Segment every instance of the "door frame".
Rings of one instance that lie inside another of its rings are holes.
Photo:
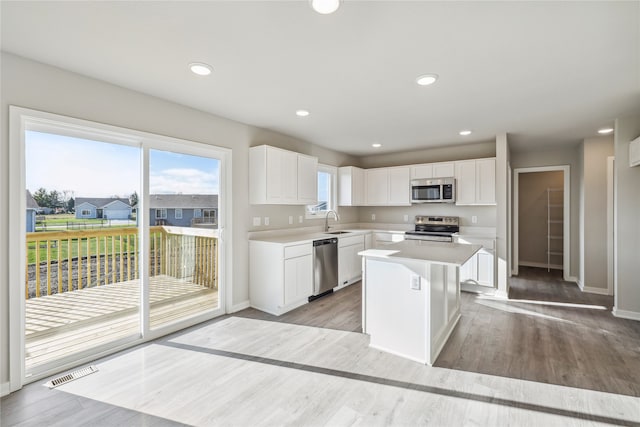
[[[562,165],[558,166],[528,167],[514,169],[513,200],[513,261],[512,270],[514,275],[518,275],[519,267],[519,174],[538,172],[561,171],[563,172],[563,233],[563,278],[566,282],[574,280],[570,275],[570,232],[571,228],[570,205],[571,196],[570,191],[570,165]]]
[[[614,306],[617,306],[617,289],[615,289],[615,247],[615,228],[616,228],[615,213],[615,157],[610,155],[607,159],[607,270],[607,291],[608,295],[614,295]]]
[[[45,366],[27,379],[25,375],[25,302],[23,286],[9,286],[9,392],[16,391],[26,384],[122,350],[186,328],[229,312],[233,302],[232,259],[232,149],[135,130],[9,105],[9,135],[12,142],[9,146],[9,229],[8,237],[10,247],[18,249],[9,251],[9,284],[24,284],[26,264],[24,254],[26,250],[26,196],[25,131],[30,130],[49,132],[55,128],[56,133],[70,136],[116,143],[123,145],[136,146],[141,149],[141,186],[143,190],[141,206],[148,205],[148,173],[148,149],[165,150],[220,159],[218,207],[219,257],[219,308],[213,312],[199,315],[153,330],[148,325],[148,287],[143,282],[148,279],[142,271],[147,263],[142,263],[141,270],[142,285],[140,315],[141,333],[138,338],[124,338],[89,351],[79,352],[74,358],[64,358],[56,361],[55,366]],[[145,237],[148,232],[142,223],[140,252],[146,250]]]

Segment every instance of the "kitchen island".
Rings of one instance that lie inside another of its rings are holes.
[[[370,346],[388,352],[422,363],[433,364],[460,318],[460,296],[459,267],[481,249],[481,245],[475,245],[417,240],[406,240],[386,246],[382,249],[369,249],[361,252],[363,273],[363,332],[370,335]]]

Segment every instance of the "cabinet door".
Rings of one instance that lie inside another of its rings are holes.
[[[318,174],[317,168],[318,162],[317,158],[309,156],[299,155],[297,157],[297,195],[298,203],[303,204],[316,204],[318,196],[317,192],[318,188],[317,180]]]
[[[361,206],[365,204],[365,181],[364,170],[359,168],[353,168],[352,175],[352,200],[353,206]]]
[[[338,280],[339,286],[341,286],[348,282],[351,268],[350,264],[351,260],[349,246],[338,247]]]
[[[297,153],[283,150],[282,153],[282,166],[281,170],[283,194],[283,202],[288,203],[296,204],[298,201],[298,157]]]
[[[366,205],[387,205],[388,203],[389,184],[388,179],[388,169],[384,168],[380,168],[374,169],[365,170],[366,188]]]
[[[399,167],[397,168],[389,168],[388,175],[389,173],[389,187],[388,204],[394,206],[406,206],[410,205],[410,169],[407,167]]]
[[[416,165],[411,168],[411,179],[428,179],[433,177],[433,164],[423,164],[421,165]]]
[[[276,203],[283,202],[284,194],[283,180],[284,176],[283,171],[283,163],[284,151],[267,147],[266,152],[266,203],[274,202]]]
[[[487,286],[494,286],[494,258],[493,254],[489,252],[484,250],[480,250],[476,255],[477,261],[477,283]]]
[[[457,192],[456,205],[464,205],[475,204],[476,198],[476,167],[475,160],[471,160],[467,161],[455,162],[455,173]]]
[[[350,279],[351,280],[358,278],[362,276],[362,265],[361,256],[357,254],[365,249],[365,243],[361,243],[350,246],[349,256],[351,257],[350,268],[351,266]]]
[[[440,163],[436,163],[432,164],[433,170],[433,178],[437,178],[454,177],[455,175],[455,162],[442,162]]]
[[[304,256],[284,260],[284,298],[283,305],[286,306],[290,304],[295,303],[308,297],[313,294],[313,283],[312,255],[306,255]]]
[[[495,189],[495,170],[496,164],[495,159],[481,159],[476,161],[476,203],[481,204],[496,204]]]
[[[364,170],[360,168],[348,166],[350,167],[341,167],[338,171],[338,182],[339,186],[338,201],[339,206],[361,206],[365,204],[365,185]]]
[[[460,267],[459,275],[459,279],[461,283],[466,282],[477,283],[477,254],[476,254],[467,261],[467,262]]]

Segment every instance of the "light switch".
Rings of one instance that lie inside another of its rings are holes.
[[[301,223],[303,223],[303,217],[301,214],[298,218],[298,222]]]
[[[409,217],[406,213],[404,216],[404,222],[408,222],[408,219]]]
[[[264,225],[267,226],[269,225],[269,217],[264,217]]]
[[[260,226],[261,224],[261,218],[259,217],[253,217],[253,226]]]
[[[373,222],[374,220],[375,222],[376,216],[375,214],[371,214],[371,218]]]
[[[471,217],[471,222],[475,224],[476,222],[477,224],[477,215],[476,217],[475,215]]]
[[[289,225],[293,224],[293,216],[289,216],[288,219],[288,223]]]
[[[416,290],[420,290],[420,276],[417,275],[413,275],[411,278],[411,289]]]

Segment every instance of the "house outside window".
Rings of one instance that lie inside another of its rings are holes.
[[[194,218],[201,218],[202,216],[202,209],[198,208],[194,208]]]
[[[318,203],[314,205],[306,205],[306,218],[311,219],[324,217],[329,210],[337,210],[337,168],[332,166],[318,164]]]
[[[175,208],[174,215],[175,219],[182,219],[183,217],[183,213],[181,208]]]
[[[88,209],[82,209],[81,212],[81,216],[86,217],[92,216],[91,215],[91,211]]]
[[[202,214],[202,216],[204,220],[203,222],[209,224],[216,224],[217,222],[217,211],[214,209],[203,209]]]
[[[167,209],[165,208],[157,208],[155,212],[155,219],[166,219],[167,217]]]

